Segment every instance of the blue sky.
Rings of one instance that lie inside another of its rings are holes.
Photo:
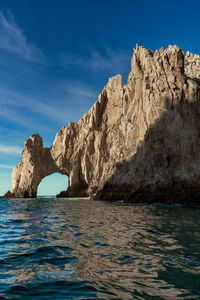
[[[173,44],[177,44],[185,51],[189,50],[200,55],[199,29],[200,25],[200,1],[181,1],[127,0],[122,1],[104,0],[78,0],[73,1],[63,0],[0,0],[0,195],[11,189],[11,177],[12,169],[21,159],[21,153],[24,141],[33,133],[39,133],[43,138],[45,147],[51,146],[57,131],[70,121],[78,121],[82,116],[93,104],[109,78],[118,73],[122,74],[125,82],[130,71],[130,65],[133,49],[137,43],[145,47],[153,50]],[[39,188],[39,194],[53,194],[67,187],[66,177],[55,174],[43,180]]]

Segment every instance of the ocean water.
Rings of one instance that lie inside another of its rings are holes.
[[[121,203],[114,203],[94,201],[85,199],[46,199],[0,199],[0,299],[200,299],[200,208],[147,205],[126,206]]]

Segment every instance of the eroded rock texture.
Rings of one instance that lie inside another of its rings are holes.
[[[200,173],[200,71],[199,67],[200,57],[189,53],[185,55],[181,49],[176,46],[169,46],[167,49],[153,52],[137,45],[132,60],[131,69],[127,84],[123,86],[120,74],[110,79],[94,105],[83,117],[78,123],[70,123],[62,128],[56,136],[51,148],[43,148],[41,136],[37,135],[31,136],[25,143],[22,160],[13,171],[13,192],[16,197],[35,197],[38,185],[45,176],[58,172],[69,176],[68,196],[89,196],[95,199],[116,200],[123,199],[129,202],[145,201],[149,202],[156,201],[194,203],[200,202],[200,189],[199,185]]]

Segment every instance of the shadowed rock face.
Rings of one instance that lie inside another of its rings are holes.
[[[199,67],[200,57],[187,52],[186,56],[178,46],[169,46],[166,50],[162,50],[153,52],[137,45],[132,60],[131,69],[127,84],[123,86],[120,74],[110,79],[94,105],[83,117],[78,123],[70,123],[62,128],[56,136],[52,148],[43,148],[41,136],[33,134],[25,143],[22,160],[15,168],[13,172],[13,192],[16,197],[35,197],[37,193],[37,187],[43,178],[55,172],[68,175],[69,179],[69,187],[65,196],[89,196],[95,199],[115,200],[124,199],[128,202],[147,201],[195,202],[199,201],[200,190],[199,186],[200,170],[200,88],[199,84],[200,74]]]

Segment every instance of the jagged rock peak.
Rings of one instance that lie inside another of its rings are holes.
[[[43,143],[42,139],[39,134],[33,134],[32,136],[25,141],[24,146],[24,147],[28,149],[34,147],[43,147]]]
[[[200,125],[200,108],[199,65],[200,57],[182,51],[179,47],[170,45],[166,50],[162,48],[154,52],[136,45],[131,64],[131,71],[126,85],[122,86],[122,78],[119,74],[111,78],[103,89],[96,102],[88,112],[76,123],[70,122],[68,126],[64,126],[56,136],[51,148],[43,148],[40,135],[34,135],[25,142],[22,161],[17,165],[13,172],[13,192],[16,197],[34,197],[37,193],[37,187],[43,178],[55,172],[66,174],[69,178],[69,186],[65,196],[90,196],[91,198],[113,200],[124,199],[128,201],[157,201],[169,199],[181,202],[187,202],[189,198],[199,201],[200,190],[199,186],[200,166],[200,143],[199,139]]]

